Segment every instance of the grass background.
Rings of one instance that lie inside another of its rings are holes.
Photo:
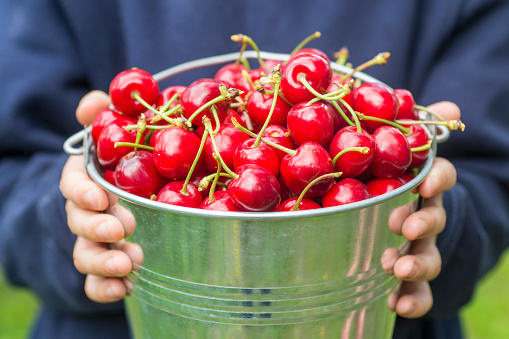
[[[509,338],[509,301],[507,297],[509,293],[509,251],[504,256],[494,270],[487,275],[478,287],[473,299],[464,309],[461,315],[463,319],[464,329],[466,339],[498,339]],[[30,331],[30,325],[38,310],[38,301],[27,289],[17,288],[7,285],[0,272],[0,339],[25,339]]]

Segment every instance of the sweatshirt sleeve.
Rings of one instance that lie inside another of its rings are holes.
[[[0,133],[1,137],[0,150],[0,260],[7,278],[11,283],[28,287],[35,291],[44,304],[57,311],[73,314],[88,314],[123,310],[120,303],[105,305],[94,303],[87,298],[83,290],[84,276],[74,269],[72,254],[75,238],[68,229],[64,207],[65,202],[59,190],[59,182],[62,168],[67,158],[62,149],[64,139],[80,129],[74,114],[79,99],[90,90],[81,62],[61,11],[53,2],[33,0],[23,1],[8,1],[3,4],[0,14],[0,91],[2,95]]]
[[[466,126],[465,132],[452,132],[450,140],[438,146],[438,155],[449,159],[456,167],[458,174],[458,183],[453,189],[445,193],[444,202],[447,214],[447,222],[444,232],[440,234],[437,241],[442,257],[443,265],[441,275],[431,283],[434,296],[434,306],[428,317],[450,317],[469,301],[479,281],[496,263],[509,244],[509,76],[509,30],[506,25],[509,14],[509,1],[463,1],[457,17],[450,17],[453,29],[443,34],[444,38],[435,49],[430,48],[426,54],[424,49],[416,54],[416,74],[422,74],[413,84],[418,102],[425,105],[444,100],[456,102],[462,111],[462,119]],[[424,36],[421,40],[429,42],[432,38]]]

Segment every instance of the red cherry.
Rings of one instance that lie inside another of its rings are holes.
[[[156,143],[158,136],[166,129],[157,129],[159,130],[154,130],[154,131],[151,137],[150,138],[149,142],[149,146],[154,147]]]
[[[156,102],[156,107],[160,107],[165,105],[175,94],[177,94],[181,95],[187,87],[183,86],[170,86],[161,91]],[[173,102],[170,106],[170,108],[174,108],[180,104],[180,98],[179,98]],[[175,116],[169,116],[172,118]]]
[[[145,151],[134,151],[136,152],[131,152],[121,158],[115,169],[115,185],[119,188],[129,193],[143,197],[148,198],[152,195],[158,193],[160,189],[164,186],[165,182],[163,178],[158,172],[155,166],[152,153]]]
[[[120,111],[125,114],[131,116],[136,116],[141,113],[145,112],[147,108],[132,96],[136,93],[149,105],[153,105],[157,100],[159,93],[159,85],[149,73],[140,69],[134,68],[120,73],[110,82],[109,92],[112,104]]]
[[[302,48],[291,55],[291,58],[293,58],[303,54],[314,54],[319,56],[326,60],[326,61],[330,63],[330,59],[326,53],[321,50],[314,48]]]
[[[96,145],[100,135],[105,126],[113,122],[120,126],[135,125],[137,124],[137,118],[133,117],[122,115],[110,109],[105,109],[100,111],[94,119],[92,125],[91,135],[93,140]]]
[[[329,154],[320,144],[312,141],[308,141],[303,143],[296,151],[295,155],[288,154],[281,161],[280,171],[284,181],[290,190],[299,196],[309,183],[320,176],[334,172],[334,167]],[[334,178],[329,178],[320,181],[311,187],[307,192],[305,197],[310,198],[318,197],[331,188],[334,182]]]
[[[381,84],[377,83],[370,83],[366,82],[357,88],[352,92],[352,98],[351,105],[354,110],[368,116],[379,118],[391,121],[395,120],[398,114],[399,106],[398,100],[392,91]],[[367,132],[372,133],[379,127],[385,125],[383,122],[362,120],[361,125]]]
[[[259,126],[263,126],[267,118],[271,108],[274,99],[274,95],[269,95],[263,94],[257,91],[253,91],[251,95],[248,100],[247,107],[248,112],[251,119],[253,123]],[[270,120],[268,124],[273,124],[286,125],[287,116],[288,112],[291,108],[289,104],[279,97],[276,99],[276,104]]]
[[[325,93],[332,79],[332,70],[329,62],[321,57],[314,54],[305,53],[307,54],[301,54],[290,59],[282,71],[282,77],[280,87],[283,95],[290,103],[295,104],[315,98],[315,95],[308,90],[299,80],[300,74],[304,74],[307,82],[311,85],[312,88],[321,94]]]
[[[233,164],[236,172],[241,166],[248,164],[255,164],[263,167],[267,169],[276,177],[279,173],[280,161],[273,148],[262,142],[258,147],[252,147],[257,139],[251,138],[242,142],[236,149],[233,160]]]
[[[228,189],[229,196],[237,206],[244,211],[253,212],[262,212],[273,211],[279,204],[281,200],[281,192],[278,180],[270,171],[263,167],[251,164],[240,166],[237,171],[238,177],[232,181]]]
[[[332,118],[334,127],[334,134],[335,134],[341,129],[345,127],[350,126],[349,125],[346,121],[341,115],[338,111],[333,105],[333,104],[328,101],[321,101],[321,103],[325,105],[325,107],[329,113]],[[351,115],[341,102],[337,102],[337,103],[346,115],[351,118]]]
[[[244,93],[239,96],[244,100],[248,92],[253,92],[253,89],[250,84],[244,76],[240,76],[237,80],[234,87],[239,90],[243,91]],[[255,69],[248,71],[248,75],[251,81],[252,82],[254,83],[261,78],[261,74],[263,72],[267,73],[260,68],[259,69]]]
[[[343,85],[350,81],[353,78],[349,78],[342,81],[343,75],[338,73],[334,73],[332,78],[332,82],[331,83],[327,89],[327,92],[334,92],[340,89],[339,85],[337,84],[341,84]],[[351,106],[352,91],[350,93],[346,95],[342,98],[345,102]],[[344,112],[348,114],[349,116],[349,114],[345,108]],[[340,106],[343,106],[339,101],[338,104],[341,104]],[[354,84],[354,90],[355,88],[355,82]]]
[[[97,155],[99,163],[106,169],[114,170],[121,158],[127,154],[134,150],[134,148],[129,146],[114,147],[116,142],[122,142],[135,143],[137,131],[136,130],[128,131],[116,123],[114,122],[103,128],[97,143]]]
[[[233,126],[235,125],[231,124],[222,124],[219,131],[215,137],[215,141],[220,154],[227,167],[233,168],[234,164],[234,158],[237,147],[250,137]],[[203,157],[205,169],[210,172],[215,172],[218,166],[213,154],[215,152],[211,138],[208,136],[205,143],[203,151]]]
[[[372,136],[375,142],[375,155],[370,166],[368,168],[371,173],[380,178],[393,178],[398,176],[406,170],[410,165],[412,156],[409,143],[406,137],[396,128],[389,126],[383,126],[378,128]]]
[[[406,171],[399,176],[396,178],[399,180],[404,184],[405,184],[409,182],[414,179],[414,175],[407,171]]]
[[[162,132],[158,137],[154,147],[154,161],[157,169],[162,176],[170,180],[185,180],[190,170],[200,146],[201,140],[194,134],[180,127],[170,127]],[[202,165],[200,160],[198,167]]]
[[[109,183],[113,185],[116,185],[115,180],[115,171],[113,170],[105,170],[103,176],[104,179]]]
[[[334,135],[334,123],[332,117],[326,107],[322,102],[317,102],[310,105],[306,102],[302,102],[292,107],[288,113],[287,122],[287,126],[291,137],[297,145],[300,145],[307,141],[314,141],[325,147],[329,144]]]
[[[389,192],[404,185],[399,179],[395,178],[375,178],[368,182],[367,182],[366,186],[372,197],[375,197]]]
[[[184,115],[186,118],[190,118],[201,106],[218,97],[221,96],[220,87],[222,83],[213,79],[203,78],[195,81],[186,88],[181,96],[181,103]],[[219,119],[219,121],[223,121],[230,111],[230,105],[228,100],[223,100],[216,103],[215,105]],[[192,121],[195,124],[199,126],[203,126],[202,117],[207,116],[213,123],[215,120],[209,106],[196,116]]]
[[[196,186],[192,183],[188,183],[187,188],[187,195],[182,193],[182,189],[185,183],[184,181],[174,181],[167,184],[161,189],[157,195],[156,201],[168,204],[194,208],[198,208],[202,202],[202,198],[201,194]]]
[[[298,197],[291,197],[282,202],[276,209],[275,211],[280,212],[288,211],[292,211],[292,209],[296,203],[298,199]],[[308,198],[303,198],[300,203],[298,209],[299,210],[308,210],[321,208],[321,206],[313,200]]]
[[[217,192],[214,192],[214,196],[215,200],[211,203],[208,196],[205,198],[199,207],[201,209],[207,210],[226,211],[238,212],[241,211],[233,202],[230,198],[228,191],[221,191]]]
[[[329,207],[342,205],[356,202],[371,198],[371,196],[366,187],[362,182],[356,179],[352,178],[345,178],[334,184],[322,197],[322,203],[323,207]]]
[[[246,69],[242,64],[238,63],[230,63],[225,65],[218,70],[214,76],[214,79],[225,84],[226,86],[231,87],[235,87],[236,82],[242,76],[241,72]]]
[[[430,140],[425,128],[421,125],[409,124],[411,125],[404,125],[404,121],[410,119],[403,119],[402,124],[407,128],[411,130],[411,134],[407,135],[406,137],[408,141],[411,148],[415,148],[427,145]],[[420,151],[412,152],[412,158],[410,163],[409,168],[413,168],[418,166],[425,162],[427,158],[429,153],[429,149]]]
[[[416,104],[411,92],[405,89],[394,89],[393,92],[398,99],[399,105],[398,119],[404,119],[419,120],[418,111],[414,108]]]
[[[342,154],[335,162],[335,170],[342,173],[341,178],[347,178],[356,177],[366,170],[371,163],[375,153],[375,143],[372,137],[366,131],[362,130],[362,133],[358,133],[356,127],[352,126],[348,126],[340,130],[333,138],[329,146],[329,153],[333,159],[342,151],[349,148],[358,147],[366,147],[370,149],[369,153],[365,154],[357,151],[353,151]]]
[[[285,135],[288,131],[286,128],[280,125],[268,125],[264,131],[262,135],[264,139],[289,149],[293,150],[297,147],[291,137]],[[275,152],[279,159],[282,160],[287,153],[281,150],[274,147],[270,146]]]
[[[235,118],[240,125],[246,128],[247,128],[247,126],[244,120],[245,120],[240,114],[235,111],[236,110],[231,109],[229,114],[227,115],[222,123],[227,123],[232,124],[232,118]]]

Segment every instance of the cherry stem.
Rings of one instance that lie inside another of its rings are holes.
[[[220,123],[219,118],[217,112],[216,106],[214,104],[212,107],[211,105],[210,111],[212,112],[216,126],[216,129],[213,131],[214,135],[215,136],[218,132],[220,128]]]
[[[140,117],[140,120],[139,118],[136,127],[137,125],[137,133],[135,141],[136,144],[140,144],[140,142],[144,132],[145,132],[147,124],[145,115],[142,113]],[[138,146],[134,147],[134,151],[137,151],[138,147],[136,147]]]
[[[299,206],[302,200],[309,189],[315,184],[320,181],[324,179],[331,178],[337,178],[341,176],[343,172],[333,172],[335,173],[331,173],[325,174],[311,181],[304,189],[299,196],[297,200],[294,205],[290,211],[295,211],[299,210]]]
[[[242,70],[241,73],[241,75],[245,78],[249,85],[252,91],[255,91],[256,89],[256,87],[249,75],[247,71],[246,70]]]
[[[450,130],[458,130],[464,131],[465,127],[465,125],[459,120],[447,120],[449,121],[443,120],[439,121],[433,120],[434,121],[422,120],[418,121],[412,120],[413,121],[405,120],[395,120],[395,122],[400,124],[403,125],[415,125],[419,124],[420,125],[440,125],[445,126]]]
[[[270,141],[262,137],[260,140],[268,145],[276,148],[293,156],[296,155],[296,151],[277,144]],[[254,138],[256,138],[258,135],[248,130],[238,123],[238,121],[234,118],[231,119],[231,120],[235,127],[239,130],[245,133]]]
[[[242,44],[241,48],[239,52],[239,56],[235,62],[235,65],[238,66],[241,59],[242,59],[242,55],[245,50],[247,46],[247,42],[246,42],[242,43]]]
[[[321,36],[321,32],[317,31],[307,37],[295,47],[293,51],[290,54],[290,56],[294,54],[298,51],[300,50],[307,44],[311,41]]]
[[[166,104],[161,107],[158,107],[158,111],[162,114],[166,112],[169,108],[171,104],[177,100],[181,94],[175,93]]]
[[[206,190],[210,182],[210,180],[213,180],[217,175],[217,173],[214,173],[207,176],[200,180],[199,186],[198,189],[200,191]],[[221,172],[220,174],[219,172],[219,176],[225,177],[232,178],[232,176],[226,173]],[[227,185],[225,185],[222,183],[218,182],[217,184],[221,186],[227,187]]]
[[[349,51],[347,47],[345,46],[343,46],[339,51],[334,54],[334,58],[337,60],[335,62],[340,65],[345,65],[347,60],[349,57]]]
[[[360,152],[363,154],[367,154],[371,151],[369,147],[350,147],[352,148],[348,148],[341,151],[333,158],[333,164],[335,165],[338,159],[344,154],[348,152],[357,151],[355,152]]]
[[[341,81],[345,81],[347,79],[351,77],[357,72],[362,71],[374,65],[381,64],[381,65],[385,65],[387,64],[387,60],[390,56],[390,52],[383,52],[378,54],[373,58],[356,67],[348,74],[344,75],[341,79]]]
[[[231,170],[224,162],[221,156],[216,143],[214,134],[213,133],[211,124],[210,119],[205,116],[204,116],[203,120],[206,132],[208,130],[213,145],[214,151],[217,155],[219,158],[221,164],[224,169],[229,175],[235,179],[237,179],[238,175]],[[234,119],[233,117],[232,120]]]
[[[359,119],[357,115],[350,105],[345,101],[343,99],[339,99],[340,102],[345,106],[352,116],[355,122],[355,124],[358,133],[362,133],[362,128],[361,128]],[[341,114],[342,110],[337,104],[337,108],[339,108]]]
[[[411,134],[411,130],[407,128],[396,122],[384,119],[368,116],[363,114],[359,112],[355,112],[359,119],[362,120],[374,121],[381,122],[385,124],[389,125],[398,129],[406,136],[410,135]]]
[[[445,120],[442,116],[426,107],[419,105],[414,105],[414,109],[418,109],[417,110],[426,112],[430,114],[436,118],[441,121],[445,121]]]
[[[194,118],[207,108],[213,105],[226,99],[223,95],[221,95],[211,100],[200,107],[188,118],[189,123],[190,122],[192,122]]]
[[[221,162],[218,155],[214,152],[212,154],[215,160],[216,160],[218,164],[218,168],[210,189],[209,194],[209,202],[213,202],[216,200],[214,196],[215,189],[218,182],[218,181],[222,168]]]
[[[411,152],[417,152],[427,150],[431,148],[432,140],[430,140],[424,145],[420,146],[412,148],[411,147]]]
[[[195,168],[203,151],[204,146],[209,132],[208,130],[205,130],[203,134],[199,148],[186,178],[183,186],[180,192],[182,194],[186,196],[189,194],[187,190],[187,187],[190,181]]]
[[[154,147],[149,146],[135,143],[125,142],[115,142],[114,144],[114,148],[121,147],[135,147],[151,151],[155,150],[154,149]]]
[[[231,38],[233,41],[244,44],[247,43],[255,50],[257,54],[257,58],[261,67],[265,70],[268,70],[263,60],[260,56],[260,51],[258,47],[254,41],[248,36],[242,34],[238,34],[236,35],[232,35]]]
[[[269,124],[271,118],[275,109],[279,91],[280,81],[276,81],[275,87],[275,91],[271,107],[267,117],[264,123],[264,124],[258,134],[254,143],[252,147],[254,148],[259,146],[261,138],[263,133],[266,129]],[[278,66],[275,67],[279,70]]]

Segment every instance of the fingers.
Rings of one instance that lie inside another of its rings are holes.
[[[447,160],[443,158],[436,158],[430,172],[424,180],[419,186],[419,194],[425,198],[428,198],[437,194],[441,192],[444,192],[452,188],[456,183],[457,177],[457,173],[455,168],[453,164]]]
[[[123,282],[123,279],[115,278],[108,278],[91,275],[88,275],[86,278],[84,287],[86,295],[92,300],[101,303],[109,303],[121,300],[128,294],[128,290]]]
[[[446,221],[446,215],[442,200],[443,194],[440,194],[428,199],[424,199],[421,209],[415,212],[406,218],[401,228],[401,233],[407,240],[423,239],[423,238],[435,236],[441,233],[445,227]]]
[[[76,117],[80,124],[84,125],[91,125],[96,115],[102,110],[108,107],[110,103],[109,96],[105,93],[98,90],[94,90],[85,95],[80,101],[76,110]]]
[[[455,103],[447,101],[442,101],[444,102],[439,102],[428,106],[429,109],[437,113],[446,120],[450,120],[459,119],[461,118],[461,113],[460,109]]]
[[[408,254],[399,258],[394,265],[393,272],[398,279],[406,281],[429,281],[434,279],[440,274],[442,263],[440,254],[436,246],[434,237],[427,237],[429,238],[414,240],[412,243]]]
[[[106,209],[109,204],[107,195],[88,175],[83,164],[83,156],[70,156],[63,169],[60,184],[60,189],[64,197],[68,200],[72,201],[75,205],[85,209],[96,211],[102,211]]]
[[[433,305],[433,299],[430,287],[428,282],[402,282],[399,291],[399,296],[395,302],[390,302],[389,305],[399,315],[406,318],[417,318],[423,316],[430,310]]]

